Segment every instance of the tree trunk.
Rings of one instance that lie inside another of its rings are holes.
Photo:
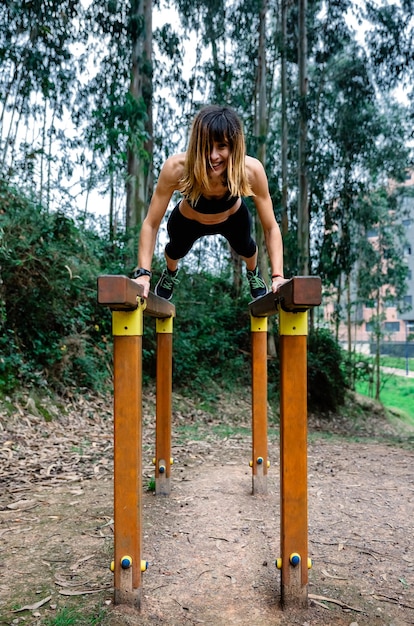
[[[282,192],[281,203],[282,213],[281,226],[282,236],[287,235],[289,229],[288,208],[288,161],[287,157],[288,149],[288,134],[287,111],[287,66],[286,57],[287,35],[287,6],[288,0],[281,0],[281,94],[281,162]]]
[[[54,105],[51,119],[49,127],[49,139],[48,150],[47,173],[46,200],[46,208],[49,213],[51,206],[51,199],[52,177],[52,168],[53,156],[52,151],[53,145],[53,141],[55,134],[54,128],[56,112],[56,101],[53,102]]]
[[[266,140],[268,132],[267,98],[266,89],[266,28],[267,0],[262,0],[260,12],[259,40],[258,61],[258,71],[256,93],[257,107],[255,135],[258,139],[258,144],[257,157],[266,166]],[[263,229],[257,214],[256,215],[256,239],[258,247],[258,266],[263,277],[267,280],[269,274],[268,267],[268,260],[267,256]],[[272,357],[276,357],[276,347],[273,334],[271,332],[272,319],[268,319],[268,323],[269,331],[267,337],[267,347],[268,355]]]
[[[110,187],[109,210],[109,237],[112,244],[116,239],[116,232],[117,228],[115,212],[115,188],[114,173],[112,168],[110,174]],[[111,153],[113,150],[113,146],[111,146]],[[112,161],[112,154],[111,159]]]
[[[260,11],[259,41],[258,58],[258,67],[256,91],[256,95],[257,109],[255,119],[255,133],[258,143],[257,156],[264,166],[266,165],[266,149],[267,125],[267,109],[266,86],[266,22],[267,0],[262,0]],[[258,249],[258,265],[265,280],[268,275],[268,266],[263,229],[258,215],[256,214],[255,232]]]
[[[146,108],[146,129],[148,138],[143,146],[147,154],[145,184],[145,206],[153,193],[153,149],[154,145],[153,138],[153,86],[152,81],[153,77],[152,64],[152,0],[144,0],[145,31],[144,46],[144,61],[143,84],[143,95]],[[140,217],[141,224],[146,215],[146,205]]]
[[[235,297],[239,297],[241,293],[242,273],[242,264],[240,256],[229,246],[233,271],[233,288]]]
[[[352,348],[352,330],[351,307],[351,297],[350,282],[351,284],[349,273],[346,278],[346,282],[347,304],[346,314],[347,324],[347,338],[348,352],[351,356]]]
[[[375,400],[380,401],[380,368],[381,336],[381,332],[380,328],[381,322],[381,303],[380,301],[381,297],[380,290],[378,290],[377,301],[377,312],[376,310],[377,317],[376,340],[375,369]]]
[[[336,299],[335,324],[335,338],[338,343],[339,339],[339,327],[341,319],[340,310],[341,306],[342,290],[342,280],[340,275],[338,278],[338,281]]]
[[[299,0],[298,6],[299,10],[298,24],[299,32],[298,58],[299,78],[299,111],[298,164],[298,229],[299,273],[305,276],[309,274],[309,215],[308,192],[307,159],[306,150],[307,152],[307,33],[306,22],[307,0]]]
[[[151,66],[152,56],[151,52],[152,44],[152,0],[133,0],[131,4],[130,26],[131,34],[131,49],[132,47],[130,94],[135,102],[140,104],[144,100],[146,113],[145,129],[149,138],[142,147],[152,150],[152,75]],[[145,217],[148,194],[149,171],[153,168],[148,166],[153,153],[148,159],[142,156],[142,151],[139,145],[138,128],[134,126],[131,130],[128,148],[127,196],[126,217],[126,230],[133,229],[140,225]]]

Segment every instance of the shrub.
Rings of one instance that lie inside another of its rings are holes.
[[[250,366],[250,338],[247,302],[244,298],[232,298],[232,283],[224,276],[213,276],[206,272],[190,274],[183,268],[180,273],[180,286],[176,289],[174,300],[177,310],[177,316],[174,321],[173,356],[173,384],[175,388],[191,393],[195,393],[202,397],[212,399],[222,389],[242,384],[249,384]],[[144,363],[145,371],[148,376],[155,376],[155,334],[150,323],[146,327],[144,338],[145,358]]]
[[[100,390],[109,388],[112,362],[111,317],[110,309],[98,306],[96,296],[96,277],[102,273],[126,274],[125,258],[130,257],[131,237],[112,242],[61,213],[49,213],[0,181],[0,218],[1,222],[0,267],[0,392],[4,394],[21,385],[49,389],[63,393],[69,388]],[[229,270],[215,276],[206,271],[189,273],[184,266],[180,274],[181,282],[174,295],[178,315],[174,321],[173,378],[174,388],[213,402],[222,389],[251,387],[251,341],[247,286],[241,296],[235,296]],[[324,410],[335,410],[344,400],[346,384],[342,366],[342,353],[334,339],[326,330],[317,330],[309,334],[308,367],[309,407]],[[155,378],[156,341],[155,324],[147,319],[143,343],[144,382]],[[269,360],[269,387],[273,396],[277,395],[279,375],[278,358]],[[273,330],[277,344],[277,325],[273,324]],[[159,261],[154,257],[155,275]]]
[[[106,334],[109,330],[108,317],[96,304],[96,277],[99,273],[98,236],[76,225],[74,221],[59,212],[49,213],[0,181],[1,232],[0,257],[1,278],[0,299],[1,356],[0,361],[1,385],[4,393],[19,385],[43,386],[62,391],[68,386],[97,388],[107,376]]]
[[[334,411],[340,406],[344,404],[347,385],[343,367],[342,350],[331,333],[325,329],[317,329],[309,332],[308,343],[308,400],[310,409],[318,409],[322,411]]]

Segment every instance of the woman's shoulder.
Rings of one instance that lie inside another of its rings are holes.
[[[262,162],[258,159],[250,156],[246,156],[245,166],[248,180],[254,195],[260,195],[264,189],[268,189],[267,176]]]
[[[264,169],[262,164],[260,160],[254,157],[247,155],[246,154],[245,161],[246,170],[249,176],[251,175],[253,176],[259,173],[263,172]]]
[[[180,153],[168,157],[163,166],[160,173],[165,181],[169,181],[171,183],[181,181],[184,171],[186,153]]]

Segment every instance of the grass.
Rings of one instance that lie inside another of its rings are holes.
[[[56,612],[49,612],[49,615],[43,617],[41,622],[35,622],[40,623],[44,626],[101,626],[105,623],[106,611],[101,605],[94,606],[90,605],[81,607],[78,603],[80,601],[73,600],[77,605],[71,607],[65,606],[57,609]],[[4,616],[0,615],[0,624],[20,623],[20,621],[28,624],[32,622],[29,615],[25,613],[22,617],[18,618],[13,622]],[[18,606],[13,607],[18,609]]]
[[[176,444],[187,444],[189,440],[198,441],[205,441],[212,437],[220,439],[231,438],[238,436],[248,439],[251,435],[251,425],[238,425],[234,423],[223,423],[212,424],[197,423],[178,426],[175,431],[176,435]],[[269,437],[276,436],[279,434],[279,429],[269,424],[268,433]]]
[[[105,613],[104,609],[101,607],[97,607],[95,611],[91,614],[83,609],[78,607],[68,608],[70,607],[63,607],[57,611],[55,616],[48,618],[44,622],[44,626],[100,626],[104,623]]]
[[[381,377],[380,401],[384,407],[398,414],[399,418],[414,427],[414,378],[390,374],[383,371]],[[402,357],[381,356],[381,367],[387,367],[412,372],[414,371],[414,358],[406,359]],[[361,394],[368,397],[372,397],[372,388],[370,389],[369,384],[361,381],[356,384],[356,391]],[[374,366],[374,360],[371,356],[368,360]]]
[[[396,375],[384,374],[382,378],[382,388],[380,394],[380,402],[387,408],[399,412],[399,417],[414,427],[414,379]],[[357,392],[366,396],[370,395],[367,383],[357,383]]]
[[[390,367],[406,371],[407,365],[410,372],[414,371],[414,359],[410,357],[407,361],[405,358],[386,356],[381,356],[381,365],[383,366]]]

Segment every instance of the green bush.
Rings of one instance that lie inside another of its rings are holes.
[[[334,411],[340,406],[344,404],[347,385],[343,367],[343,354],[339,345],[331,333],[325,329],[317,329],[309,332],[308,343],[308,399],[309,407],[314,410],[329,411]]]
[[[233,298],[231,281],[226,276],[213,276],[206,272],[190,274],[183,268],[180,272],[180,284],[175,292],[174,301],[176,306],[177,316],[174,321],[173,350],[173,382],[174,388],[212,400],[222,389],[249,383],[250,369],[250,324],[246,298]],[[147,376],[153,377],[155,373],[156,348],[153,324],[147,322],[144,338],[144,349],[145,353],[144,366]]]
[[[64,391],[66,387],[79,387],[98,388],[109,373],[103,362],[108,361],[107,335],[110,331],[108,316],[96,305],[96,278],[99,273],[99,259],[100,241],[98,236],[76,225],[74,221],[59,212],[49,213],[0,181],[0,223],[1,227],[0,258],[1,283],[0,288],[0,362],[1,388],[4,393],[20,385],[30,385]]]
[[[110,310],[97,304],[96,278],[101,274],[126,274],[125,259],[131,257],[131,236],[113,243],[98,234],[98,229],[94,230],[58,212],[49,213],[0,181],[0,393],[5,394],[20,386],[28,386],[65,393],[68,388],[98,391],[111,388],[112,346]],[[229,269],[217,276],[207,272],[190,272],[184,265],[180,272],[181,280],[174,297],[177,313],[174,323],[173,354],[173,385],[175,389],[212,402],[224,390],[251,388],[251,341],[247,283],[243,280],[242,295],[235,295]],[[308,367],[308,384],[309,404],[312,409],[334,410],[343,403],[346,389],[341,350],[328,331],[318,330],[309,334]],[[143,345],[144,383],[154,379],[156,370],[156,334],[154,321],[146,318]],[[269,359],[269,387],[272,399],[276,401],[279,383],[279,359]],[[161,271],[158,258],[154,258],[155,280]],[[277,323],[272,325],[277,345]]]

